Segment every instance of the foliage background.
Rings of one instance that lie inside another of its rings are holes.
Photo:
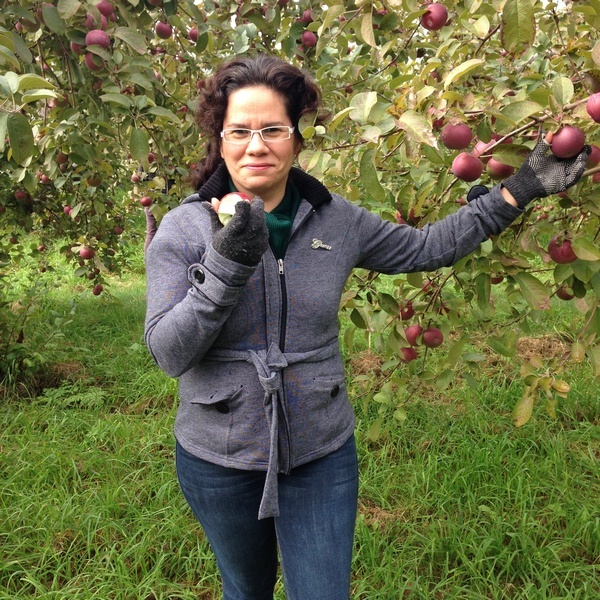
[[[496,143],[487,151],[506,164],[518,166],[541,132],[574,123],[586,132],[588,144],[597,141],[597,127],[586,111],[586,98],[600,89],[598,31],[600,24],[600,2],[537,2],[530,0],[466,1],[448,4],[449,20],[440,31],[428,31],[419,24],[428,4],[411,0],[320,4],[308,2],[192,2],[121,0],[108,5],[73,0],[40,3],[5,0],[0,21],[0,155],[1,159],[0,254],[2,349],[0,359],[3,373],[36,367],[40,360],[21,326],[37,297],[33,287],[16,290],[10,284],[9,270],[28,254],[38,259],[41,272],[50,267],[44,250],[59,237],[77,276],[98,294],[123,265],[127,244],[140,244],[141,195],[153,198],[152,212],[159,218],[187,194],[189,168],[202,157],[203,144],[194,127],[195,97],[216,63],[238,54],[273,52],[311,71],[323,88],[325,103],[333,116],[326,128],[314,127],[310,116],[300,125],[307,145],[299,158],[300,165],[325,181],[330,188],[391,220],[401,218],[418,227],[458,210],[470,185],[452,175],[451,162],[458,153],[440,144],[440,127],[451,122],[467,122],[478,140]],[[384,393],[390,403],[406,377],[397,376],[406,342],[400,310],[412,303],[412,322],[441,328],[447,341],[441,351],[419,349],[420,359],[410,364],[410,373],[426,379],[439,372],[438,389],[459,383],[474,385],[481,375],[478,364],[487,349],[513,359],[527,385],[514,414],[517,425],[528,420],[534,400],[542,399],[552,415],[559,399],[569,393],[568,366],[587,360],[597,375],[600,371],[599,331],[600,257],[597,241],[600,198],[594,177],[588,176],[566,195],[535,203],[508,231],[450,269],[398,278],[382,291],[374,274],[358,272],[350,282],[341,307],[354,325],[346,330],[345,344],[352,349],[356,332],[367,332],[371,346],[387,355]],[[536,356],[521,364],[516,351],[519,337],[528,335],[540,312],[551,310],[550,297],[562,286],[569,287],[582,318],[575,327],[560,333],[570,346],[562,358]],[[555,236],[571,239],[578,259],[569,265],[555,265],[547,253],[548,240]],[[511,306],[502,327],[493,323],[492,283],[502,278],[501,289]],[[85,45],[85,36],[91,27],[106,29],[109,45]],[[469,335],[460,328],[466,312],[477,320],[477,332]],[[157,21],[171,24],[173,35],[162,39],[154,32]],[[303,47],[300,38],[306,29],[316,34],[316,46]],[[497,184],[485,171],[479,183]],[[93,258],[82,258],[81,248],[92,248]]]
[[[246,52],[272,52],[314,73],[332,117],[324,130],[302,122],[306,146],[299,163],[336,191],[389,219],[421,226],[460,208],[470,184],[451,175],[454,152],[440,144],[441,127],[452,121],[469,123],[477,141],[496,141],[488,153],[517,168],[541,131],[571,124],[584,129],[589,144],[600,143],[597,125],[585,111],[587,98],[600,90],[600,1],[552,2],[513,0],[445,2],[451,19],[439,32],[425,31],[418,22],[428,3],[406,0],[314,3],[304,0],[206,2],[118,0],[104,26],[111,44],[84,48],[88,20],[103,26],[96,0],[1,1],[0,24],[0,375],[3,403],[0,454],[0,598],[217,598],[218,580],[213,558],[178,492],[172,466],[171,427],[175,404],[175,384],[154,367],[142,343],[144,213],[138,199],[149,195],[157,219],[187,195],[189,168],[202,157],[203,144],[194,127],[195,98],[205,79],[220,61]],[[355,598],[593,598],[599,595],[598,441],[599,314],[598,185],[591,167],[583,181],[566,195],[535,202],[509,230],[448,270],[390,278],[360,271],[348,282],[340,313],[348,375],[357,413],[362,478],[353,581]],[[440,327],[446,340],[438,349],[417,348],[420,358],[407,364],[400,360],[408,323]],[[565,266],[552,263],[546,248],[555,235],[571,238],[578,260]],[[153,30],[158,19],[173,25],[173,36],[162,40]],[[317,34],[317,46],[301,49],[301,35],[307,29]],[[568,303],[555,296],[563,284],[575,294]],[[85,51],[104,64],[94,72],[86,65]],[[497,183],[486,170],[478,182],[490,186]],[[82,245],[94,250],[91,260],[79,256]]]

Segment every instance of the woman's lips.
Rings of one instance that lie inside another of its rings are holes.
[[[244,167],[250,170],[264,170],[270,167],[272,165],[264,163],[261,163],[257,164],[249,164]]]

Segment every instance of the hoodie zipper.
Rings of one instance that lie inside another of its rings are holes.
[[[282,353],[285,351],[286,324],[287,320],[287,295],[284,266],[284,262],[281,258],[277,260],[279,277],[280,281],[282,302],[281,307],[280,337],[279,342],[279,346]],[[283,422],[285,429],[285,436],[287,448],[288,464],[284,474],[289,474],[291,467],[291,455],[292,451],[289,426],[287,418],[287,415],[283,414]],[[283,385],[283,373],[282,375],[282,387]]]
[[[281,313],[280,334],[279,345],[281,352],[285,352],[285,347],[287,315],[287,293],[285,277],[284,264],[283,259],[277,259],[281,291],[281,296],[282,300]]]
[[[279,347],[281,352],[285,353],[285,346],[287,323],[287,312],[288,308],[287,299],[287,289],[285,275],[284,262],[283,258],[279,258],[277,261],[281,293],[281,313],[280,330]],[[292,454],[291,441],[288,421],[287,420],[287,416],[284,416],[284,421],[286,433],[286,440],[289,460],[290,460],[286,474],[289,474],[291,467],[290,468]],[[301,225],[314,213],[314,209],[303,221],[300,225]]]

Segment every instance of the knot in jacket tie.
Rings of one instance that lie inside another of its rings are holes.
[[[289,451],[284,444],[285,455],[281,457],[282,466],[280,470],[279,425],[280,414],[287,423],[287,417],[283,400],[283,383],[282,370],[290,365],[301,362],[317,362],[336,355],[338,348],[338,343],[336,339],[332,343],[314,350],[305,352],[283,353],[277,344],[272,343],[268,350],[250,350],[246,351],[219,349],[206,354],[213,360],[229,361],[234,360],[245,360],[252,363],[256,369],[259,381],[265,393],[263,403],[270,436],[268,465],[264,488],[258,515],[259,519],[279,516],[278,491],[277,479],[279,472],[288,473],[290,461]]]

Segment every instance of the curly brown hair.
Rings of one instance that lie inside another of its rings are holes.
[[[197,123],[201,133],[206,139],[206,155],[197,165],[191,174],[191,185],[197,190],[205,183],[223,161],[220,153],[221,133],[230,94],[245,87],[264,86],[278,93],[283,97],[289,118],[296,129],[295,136],[302,145],[303,139],[298,129],[299,118],[308,113],[316,113],[315,125],[322,124],[329,114],[321,109],[322,94],[320,89],[309,74],[277,57],[269,55],[262,54],[254,57],[236,58],[220,65],[214,73],[207,80],[201,93],[197,109]]]

